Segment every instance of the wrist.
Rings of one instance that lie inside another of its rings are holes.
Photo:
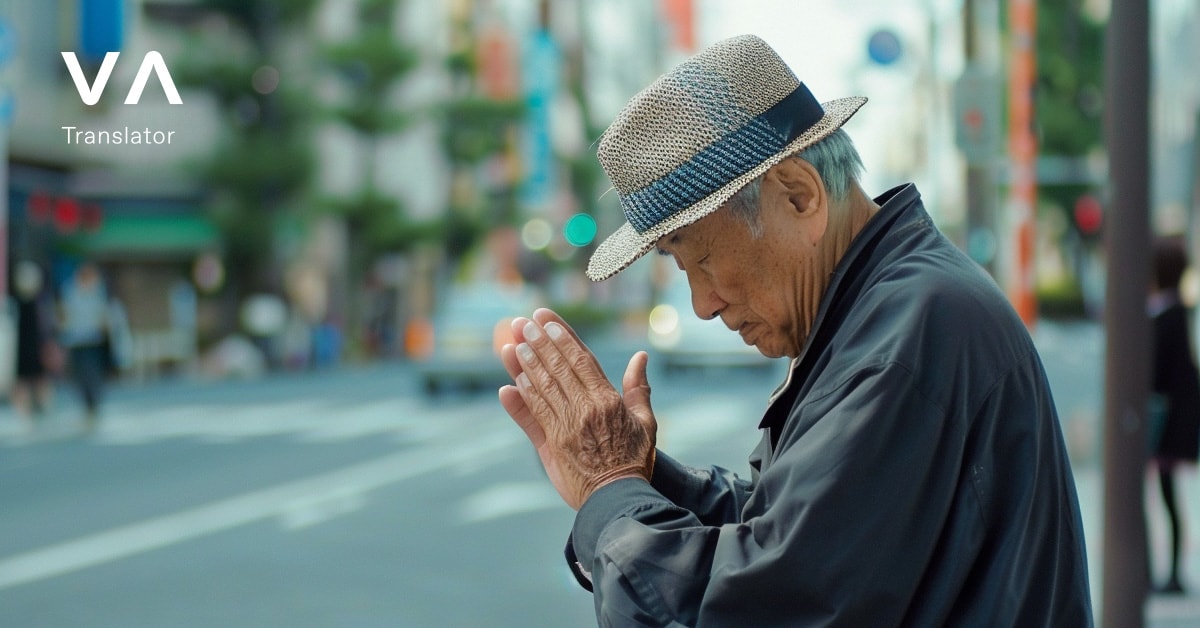
[[[580,506],[597,490],[606,485],[622,479],[639,479],[649,483],[649,474],[644,466],[640,464],[631,464],[610,469],[590,479],[582,492]]]

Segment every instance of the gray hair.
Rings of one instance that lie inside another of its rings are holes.
[[[793,155],[811,164],[822,178],[830,198],[834,202],[845,201],[853,186],[860,178],[864,168],[861,158],[848,134],[843,129],[837,129],[831,135]],[[733,214],[747,225],[755,238],[761,237],[763,228],[759,215],[760,193],[764,174],[756,178],[732,196],[726,205]]]

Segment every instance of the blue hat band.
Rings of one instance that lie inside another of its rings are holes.
[[[802,82],[798,87],[773,106],[744,125],[716,141],[667,174],[643,188],[621,197],[621,203],[628,222],[640,234],[680,211],[695,204],[783,150],[790,143],[823,118],[825,112],[806,86]]]

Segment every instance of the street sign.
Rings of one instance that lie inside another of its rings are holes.
[[[984,165],[995,159],[1000,146],[1000,125],[1001,105],[998,78],[994,73],[988,72],[976,65],[969,64],[954,85],[955,139],[957,147],[962,151],[968,163],[974,165]]]
[[[902,45],[898,36],[894,31],[887,29],[876,30],[868,39],[868,57],[875,63],[882,66],[888,66],[896,62],[902,56]]]

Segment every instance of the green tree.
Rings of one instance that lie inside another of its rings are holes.
[[[209,213],[223,233],[230,300],[235,305],[245,293],[256,291],[279,292],[279,267],[275,242],[278,224],[292,218],[303,203],[316,162],[309,140],[312,114],[307,105],[308,86],[303,73],[288,71],[288,57],[281,44],[282,36],[307,19],[318,0],[200,0],[194,7],[183,58],[174,69],[179,82],[208,91],[227,125],[212,154],[197,170],[209,193]]]
[[[348,198],[330,200],[327,207],[345,219],[350,232],[351,248],[369,260],[381,253],[403,248],[411,243],[404,218],[405,212],[399,200],[380,191],[375,177],[380,142],[387,137],[403,132],[412,123],[413,115],[390,102],[387,95],[394,86],[404,80],[418,64],[418,54],[414,49],[397,41],[391,32],[398,7],[394,0],[363,0],[359,7],[359,32],[349,40],[328,46],[324,51],[324,61],[342,80],[348,95],[342,103],[333,106],[329,113],[356,133],[365,158],[362,184],[358,193]]]
[[[361,0],[358,6],[358,30],[352,37],[322,48],[322,63],[338,77],[344,89],[344,97],[328,108],[327,114],[353,131],[363,155],[362,181],[356,192],[344,197],[327,199],[320,204],[319,211],[339,217],[346,228],[348,241],[346,317],[351,338],[358,338],[363,328],[364,295],[362,290],[371,267],[381,255],[408,250],[414,243],[430,238],[431,226],[409,220],[401,200],[380,190],[377,179],[377,167],[381,141],[406,131],[416,115],[399,106],[388,95],[406,79],[418,65],[419,55],[415,49],[398,40],[392,31],[401,5],[393,0]]]
[[[1083,10],[1082,0],[1038,0],[1037,83],[1035,103],[1041,154],[1081,158],[1102,146],[1103,108],[1103,59],[1104,25],[1097,22]],[[1090,190],[1090,186],[1074,184],[1043,186],[1038,193],[1046,203],[1068,211],[1073,208],[1075,200]],[[1068,214],[1067,223],[1074,224]]]
[[[451,49],[444,63],[450,78],[450,94],[437,112],[442,150],[450,165],[451,188],[447,213],[438,230],[452,266],[477,245],[484,234],[494,227],[514,224],[519,218],[516,173],[487,176],[486,166],[516,153],[518,130],[524,113],[524,104],[514,95],[509,97],[484,94],[480,88],[476,28],[472,12],[464,11],[452,17]],[[504,167],[492,171],[505,171]]]

